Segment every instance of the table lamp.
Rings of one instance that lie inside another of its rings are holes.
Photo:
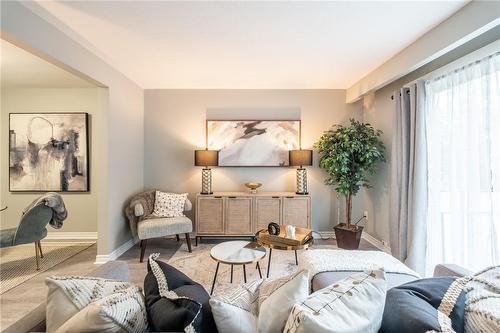
[[[211,170],[208,166],[218,166],[218,150],[210,150],[206,149],[204,150],[195,150],[195,166],[203,166],[202,173],[202,187],[201,194],[212,194],[212,183]]]
[[[312,150],[289,150],[289,166],[300,166],[296,171],[296,181],[297,189],[296,194],[304,195],[308,194],[307,187],[307,171],[302,166],[312,166]]]

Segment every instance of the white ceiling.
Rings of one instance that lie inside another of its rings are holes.
[[[107,1],[37,1],[38,5],[69,27],[85,44],[110,64],[144,88],[251,88],[347,88],[465,5],[467,1],[363,2],[227,2]]]
[[[96,86],[69,72],[54,65],[45,60],[26,51],[4,40],[0,40],[1,78],[1,88],[78,88],[94,87]]]

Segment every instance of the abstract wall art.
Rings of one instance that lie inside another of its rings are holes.
[[[89,192],[88,113],[11,113],[9,121],[9,183],[10,191],[37,192],[55,191],[60,192]]]
[[[219,166],[289,166],[288,158],[289,150],[299,149],[300,145],[300,120],[207,120],[207,145],[208,149],[219,150]]]

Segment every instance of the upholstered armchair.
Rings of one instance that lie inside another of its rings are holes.
[[[47,226],[53,217],[53,209],[41,203],[39,203],[26,211],[22,217],[18,226],[14,228],[0,230],[0,248],[8,247],[25,244],[34,243],[35,249],[36,269],[39,270],[39,257],[43,259],[43,254],[40,241],[46,237],[47,233]]]
[[[141,250],[140,257],[140,262],[143,262],[144,255],[148,239],[159,238],[176,235],[177,241],[180,241],[179,234],[185,234],[185,237],[189,252],[192,252],[190,234],[193,230],[193,223],[187,216],[173,217],[157,217],[152,215],[154,208],[156,190],[150,190],[138,194],[133,197],[125,209],[125,213],[129,221],[130,228],[133,236],[139,238]],[[192,204],[187,198],[184,207],[184,212],[192,210]]]

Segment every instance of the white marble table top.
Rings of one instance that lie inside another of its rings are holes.
[[[212,248],[210,253],[212,258],[217,261],[228,264],[234,264],[238,265],[245,264],[249,264],[260,260],[265,257],[266,253],[266,249],[264,247],[260,246],[254,242],[244,241],[227,241],[229,242],[224,242],[217,245]]]

